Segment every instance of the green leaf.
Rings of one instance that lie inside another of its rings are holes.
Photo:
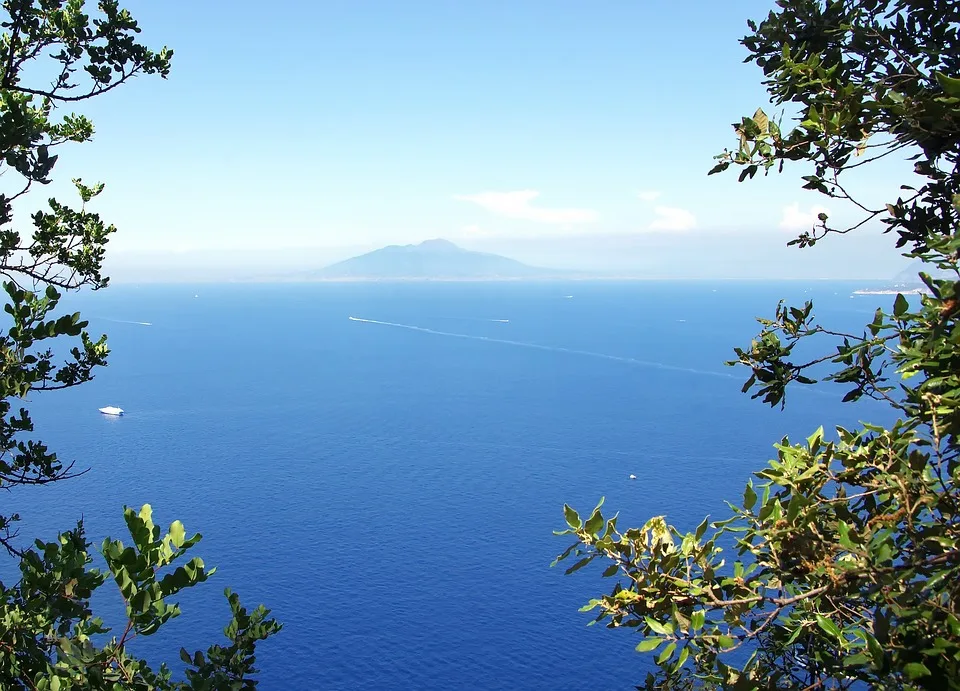
[[[931,674],[930,670],[922,663],[918,662],[912,662],[904,665],[904,672],[910,680],[915,680],[927,676]]]
[[[647,616],[643,618],[648,627],[657,634],[664,635],[669,635],[673,632],[664,625],[651,617]]]
[[[565,570],[565,575],[571,574],[579,570],[585,566],[592,561],[593,557],[589,556],[581,559],[569,568]]]
[[[763,110],[758,108],[755,112],[752,118],[761,133],[765,133],[769,132],[769,119]]]
[[[805,502],[801,494],[794,494],[789,501],[787,508],[787,521],[792,524],[794,523],[801,510],[804,506]]]
[[[677,643],[672,641],[660,654],[657,659],[657,663],[661,664],[670,658],[676,649]]]
[[[901,317],[909,310],[909,303],[903,294],[898,294],[895,300],[893,312],[895,317]]]
[[[183,525],[180,520],[175,520],[170,526],[169,532],[172,542],[175,547],[179,548],[183,545],[185,538],[185,530]]]
[[[565,503],[563,508],[564,512],[564,515],[566,522],[572,529],[577,530],[581,529],[582,523],[578,513],[573,508],[566,504]]]
[[[837,625],[830,619],[818,613],[817,612],[816,617],[818,626],[824,631],[835,638],[839,640],[841,639],[841,631]]]
[[[843,661],[844,666],[851,667],[855,667],[869,664],[871,661],[871,657],[864,653],[857,653],[857,654],[845,657]]]
[[[743,497],[743,507],[749,511],[753,509],[757,499],[757,495],[753,488],[752,480],[749,480],[745,489]]]
[[[590,535],[594,537],[598,535],[604,524],[604,520],[602,515],[599,510],[595,510],[584,526],[584,530]]]
[[[636,651],[643,653],[650,652],[656,649],[665,639],[653,637],[655,638],[646,638],[640,642],[636,647]]]
[[[867,649],[872,659],[874,665],[879,668],[883,668],[886,661],[886,654],[884,649],[873,635],[866,634]]]
[[[937,70],[934,74],[937,81],[946,94],[951,96],[960,97],[960,79],[947,76]]]
[[[837,523],[839,541],[840,545],[845,549],[852,551],[856,550],[856,547],[851,540],[849,533],[850,533],[850,528],[848,524],[842,520]]]
[[[824,429],[821,425],[814,433],[807,438],[808,447],[814,452],[819,448],[823,441],[824,433]]]
[[[559,562],[564,560],[579,547],[580,543],[578,542],[572,544],[563,551],[551,564],[551,568],[557,565]],[[570,531],[563,531],[561,534],[554,530],[554,534],[559,535],[567,534]]]
[[[697,528],[694,535],[695,540],[699,541],[703,537],[709,524],[709,516],[704,518],[700,525]]]

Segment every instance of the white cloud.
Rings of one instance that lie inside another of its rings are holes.
[[[532,206],[531,202],[541,194],[533,189],[508,192],[486,192],[470,195],[455,195],[454,199],[474,203],[495,214],[509,218],[528,220],[545,223],[587,223],[596,221],[599,217],[596,211],[588,209],[566,208],[557,208],[551,209]]]
[[[697,219],[693,213],[685,209],[675,207],[659,206],[655,206],[654,211],[655,217],[648,227],[649,230],[658,231],[675,231],[680,232],[692,230],[697,226]]]
[[[637,193],[638,198],[646,202],[653,202],[657,200],[662,194],[662,192],[658,190],[642,190]]]
[[[783,208],[783,214],[779,227],[783,230],[794,232],[808,230],[812,229],[818,221],[817,217],[819,213],[824,213],[829,214],[829,210],[825,207],[821,206],[813,206],[806,210],[801,209],[799,203],[793,203]]]
[[[465,226],[460,229],[460,234],[463,236],[479,236],[488,235],[487,231],[482,228],[478,225],[473,224]]]

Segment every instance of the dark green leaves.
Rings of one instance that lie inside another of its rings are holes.
[[[185,671],[190,688],[201,689],[240,689],[244,691],[252,691],[256,685],[255,677],[257,673],[255,652],[257,643],[279,633],[283,626],[274,619],[269,617],[270,611],[261,605],[251,613],[240,604],[239,597],[228,589],[225,592],[233,617],[223,631],[229,645],[212,645],[204,654],[197,650],[192,657],[184,648],[180,652],[181,659],[191,667]]]
[[[744,491],[743,502],[743,508],[751,511],[756,502],[757,496],[753,488],[752,481],[749,481]]]
[[[802,248],[871,226],[887,231],[893,253],[906,255],[918,266],[915,301],[912,276],[904,278],[891,308],[865,310],[863,329],[837,328],[835,314],[815,319],[811,303],[792,307],[781,302],[772,317],[759,319],[760,333],[727,364],[746,367],[744,390],[771,405],[786,405],[788,389],[823,382],[803,403],[814,416],[832,409],[818,404],[831,394],[852,405],[848,418],[867,420],[854,427],[820,428],[799,444],[784,437],[775,447],[776,455],[745,487],[741,505],[731,504],[729,517],[684,534],[656,516],[639,529],[614,530],[598,538],[595,520],[569,530],[580,541],[567,551],[581,560],[606,559],[613,589],[587,607],[610,627],[640,629],[639,652],[653,655],[659,671],[647,677],[646,689],[875,688],[960,690],[960,609],[955,592],[960,561],[960,271],[960,76],[954,47],[960,44],[960,8],[949,0],[844,2],[781,0],[762,21],[751,22],[744,46],[764,76],[770,99],[792,119],[786,123],[758,110],[734,124],[735,143],[716,158],[711,175],[737,167],[740,182],[791,164],[801,166],[802,188],[829,198],[831,209],[846,206],[836,214],[823,212],[789,244]],[[890,199],[858,199],[848,173],[883,158],[909,160],[914,172]],[[694,483],[686,488],[691,505],[701,500],[703,489]]]
[[[145,661],[132,656],[126,646],[134,635],[152,635],[180,609],[167,598],[204,580],[211,572],[204,572],[201,560],[193,559],[158,578],[177,555],[165,549],[182,535],[182,525],[175,521],[171,533],[161,538],[153,523],[149,506],[138,513],[128,509],[125,514],[135,546],[129,547],[107,538],[102,551],[126,605],[130,624],[111,640],[103,636],[111,631],[91,612],[90,597],[105,581],[107,575],[90,567],[91,559],[82,524],[47,544],[38,540],[34,549],[26,551],[21,560],[21,581],[14,589],[0,588],[0,684],[4,688],[54,688],[53,680],[63,689],[133,688],[172,691],[188,688],[225,689],[252,689],[256,686],[255,647],[258,642],[278,633],[281,627],[262,606],[249,613],[236,596],[227,591],[233,617],[225,631],[229,645],[211,647],[205,656],[199,652],[187,661],[196,668],[186,672],[189,686],[173,681],[168,670],[153,671]],[[7,652],[16,650],[16,662]]]
[[[898,294],[895,301],[893,313],[895,317],[899,318],[906,314],[909,308],[909,304],[906,298],[902,294]]]
[[[570,528],[576,530],[581,528],[582,523],[578,513],[571,507],[565,504],[564,507],[564,516],[566,521]]]
[[[934,73],[937,82],[947,95],[955,97],[960,97],[960,78],[949,77],[939,71]]]
[[[36,392],[69,388],[88,382],[109,355],[105,337],[91,337],[80,314],[60,311],[61,295],[87,287],[95,290],[108,286],[102,271],[106,245],[115,229],[88,208],[105,187],[75,179],[79,209],[52,198],[31,204],[31,216],[17,220],[13,211],[29,204],[28,192],[52,181],[62,144],[90,142],[95,128],[87,116],[69,113],[69,103],[92,98],[141,74],[168,75],[171,51],[153,51],[137,41],[141,30],[129,12],[113,0],[3,0],[0,11],[0,166],[5,188],[0,197],[0,270],[5,280],[4,331],[0,335],[0,485],[9,509],[21,495],[11,491],[23,485],[41,485],[68,479],[75,471],[35,436],[33,422],[25,406]],[[181,522],[174,521],[166,535],[154,524],[149,505],[137,512],[127,509],[125,517],[132,544],[106,539],[101,550],[110,573],[94,570],[82,524],[51,542],[17,540],[17,512],[0,515],[0,546],[19,563],[20,578],[0,584],[0,688],[46,691],[102,689],[249,691],[256,686],[254,645],[281,629],[262,607],[250,613],[228,592],[233,619],[226,630],[228,643],[189,657],[188,682],[174,682],[169,668],[154,669],[127,649],[132,636],[153,634],[181,611],[171,598],[211,576],[201,559],[184,555],[201,537],[188,537]],[[124,601],[128,620],[114,637],[89,606],[93,594],[110,575]]]
[[[571,566],[565,570],[565,575],[568,575],[574,573],[582,568],[588,564],[592,561],[592,557],[584,557]]]
[[[812,311],[813,305],[808,301],[802,308],[789,306],[781,302],[777,307],[775,317],[771,319],[757,319],[764,327],[757,338],[753,340],[749,348],[733,348],[738,359],[725,363],[729,365],[746,365],[753,371],[742,389],[743,393],[756,388],[752,398],[761,398],[770,405],[785,405],[787,388],[791,383],[806,385],[815,384],[817,380],[807,374],[811,367],[820,363],[796,361],[793,354],[795,348],[802,340],[820,335],[825,331],[816,321]]]
[[[819,614],[816,614],[817,625],[825,632],[834,638],[839,639],[841,636],[841,632],[838,626],[831,620]]]
[[[604,523],[603,517],[599,510],[595,510],[584,526],[586,532],[596,537],[603,527]]]
[[[911,662],[904,665],[904,672],[907,678],[912,681],[917,680],[930,675],[931,673],[929,669],[923,663],[917,662]]]
[[[152,522],[152,508],[145,504],[138,513],[129,508],[125,509],[125,518],[133,543],[133,547],[125,547],[121,541],[104,540],[102,553],[126,603],[128,617],[136,632],[142,635],[152,635],[168,620],[180,615],[179,607],[166,601],[169,597],[206,580],[215,570],[206,571],[202,560],[196,557],[168,572],[162,571],[179,559],[201,539],[198,534],[186,541],[182,524],[175,521],[168,533],[161,538],[160,529]]]

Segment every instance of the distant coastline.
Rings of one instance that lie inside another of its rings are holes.
[[[926,294],[930,292],[922,288],[904,288],[900,289],[894,288],[888,288],[884,289],[861,289],[853,291],[853,295],[882,295],[913,294]]]
[[[236,279],[230,282],[259,283],[526,283],[549,282],[561,283],[582,282],[693,282],[701,283],[718,282],[744,282],[759,283],[785,281],[795,283],[854,282],[855,278],[830,279],[798,277],[794,278],[774,278],[770,277],[748,278],[729,276],[692,277],[686,276],[639,276],[635,274],[614,275],[604,274],[580,274],[572,272],[568,274],[551,275],[509,276],[465,276],[461,277],[427,276],[313,276],[289,275],[242,279]],[[855,291],[858,294],[888,294],[924,292],[920,289],[864,289]]]
[[[646,277],[630,276],[576,275],[532,275],[530,276],[481,276],[473,277],[413,276],[407,277],[393,276],[387,277],[373,276],[297,277],[285,276],[253,280],[252,282],[294,283],[490,283],[549,282],[608,281],[640,281],[659,280]]]
[[[324,276],[293,274],[242,277],[221,281],[201,281],[206,282],[283,284],[292,283],[343,284],[392,283],[424,284],[429,283],[445,284],[488,283],[611,283],[620,282],[679,283],[736,283],[740,282],[757,283],[780,282],[817,284],[828,283],[855,283],[858,279],[848,278],[832,279],[801,277],[780,278],[766,277],[747,278],[735,276],[675,276],[623,274],[600,274],[571,272],[563,274],[551,274],[524,276],[410,276],[406,277],[390,276]],[[856,294],[888,294],[925,292],[919,289],[857,289]]]

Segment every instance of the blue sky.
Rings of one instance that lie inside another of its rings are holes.
[[[182,265],[215,275],[235,270],[323,263],[378,246],[442,237],[476,249],[499,251],[539,264],[648,271],[665,275],[805,275],[886,274],[900,265],[891,240],[868,233],[804,253],[782,247],[825,201],[798,188],[797,173],[738,185],[733,175],[706,177],[713,156],[733,141],[730,123],[767,102],[757,67],[742,62],[746,51],[738,44],[748,18],[762,18],[772,2],[583,2],[579,0],[468,0],[207,2],[131,0],[125,3],[141,23],[146,41],[176,50],[170,79],[143,78],[83,107],[98,127],[95,142],[63,151],[56,175],[108,183],[96,208],[121,228],[111,245],[111,267]],[[901,181],[890,166],[863,177],[864,188],[894,191]]]

